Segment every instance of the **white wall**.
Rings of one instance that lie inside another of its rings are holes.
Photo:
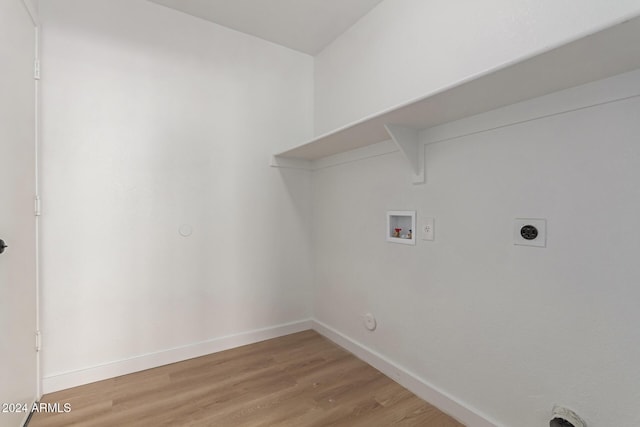
[[[45,381],[62,374],[253,330],[308,318],[310,314],[310,185],[308,172],[280,171],[268,167],[269,156],[281,147],[312,136],[313,58],[142,0],[57,0],[41,2],[43,45],[42,241],[43,365]],[[191,224],[194,233],[186,239],[177,232],[182,224]]]
[[[640,352],[635,324],[640,320],[632,302],[640,296],[635,288],[640,272],[634,257],[640,246],[627,229],[640,212],[637,186],[640,157],[637,145],[638,100],[612,104],[427,146],[427,185],[414,187],[400,153],[378,156],[389,149],[382,147],[368,151],[378,157],[341,165],[358,156],[356,152],[317,164],[335,166],[316,171],[313,178],[315,267],[314,316],[333,330],[370,349],[423,381],[499,425],[524,427],[546,425],[552,404],[566,404],[585,416],[590,426],[640,425],[640,414],[636,411],[640,373],[635,362]],[[315,57],[315,135],[321,134],[497,67],[524,58],[640,14],[639,1],[460,1],[386,0]],[[550,113],[565,105],[609,91],[609,81],[600,86],[502,110],[422,133],[428,143],[471,129],[487,129],[540,108]],[[419,217],[436,217],[436,242],[410,246],[387,244],[382,236],[386,210],[416,209]],[[547,217],[550,246],[546,249],[521,248],[511,245],[512,222],[515,217]],[[373,335],[362,327],[362,314],[372,310],[381,324]],[[637,75],[632,83],[615,81],[633,90],[640,83]],[[583,232],[606,222],[591,235]]]
[[[640,214],[638,191],[637,98],[427,146],[427,185],[414,187],[399,152],[314,172],[312,183],[305,171],[268,169],[269,155],[312,136],[313,64],[310,57],[138,0],[43,0],[41,6],[43,18],[43,133],[42,170],[44,215],[42,221],[44,376],[49,377],[305,318],[310,315],[311,242],[308,230],[313,229],[315,260],[314,315],[323,322],[380,353],[504,426],[544,426],[552,403],[566,404],[584,415],[591,426],[639,425],[638,402],[638,313],[633,306],[640,270],[633,258],[640,248],[627,226]],[[549,2],[466,4],[462,10],[444,2],[387,0],[316,58],[316,129],[318,133],[415,97],[475,73],[639,12],[638,2]],[[384,242],[385,212],[391,209],[416,209],[419,216],[436,216],[436,241],[411,247]],[[549,219],[549,248],[516,248],[511,243],[511,220],[522,215]],[[377,314],[380,328],[372,335],[363,330],[360,315],[368,310]],[[194,227],[191,238],[179,237],[178,227],[186,222]],[[609,225],[588,236],[581,232],[605,221]]]
[[[316,170],[313,177],[314,243],[316,251],[315,318],[376,352],[499,425],[525,427],[548,425],[552,405],[563,404],[583,415],[590,427],[640,426],[639,400],[640,358],[639,264],[640,242],[633,228],[640,215],[640,122],[640,70],[636,72],[464,120],[422,133],[425,142],[454,136],[448,141],[426,145],[427,184],[412,186],[410,172],[399,152]],[[424,217],[435,217],[435,242],[419,240],[414,247],[384,241],[386,210],[417,210],[418,230]],[[548,248],[513,246],[512,223],[517,218],[547,218]],[[571,101],[612,97],[618,98],[631,95],[635,97],[495,129],[495,122],[510,123],[504,118],[535,118]],[[377,315],[378,329],[372,333],[364,329],[361,316],[369,311]],[[474,130],[478,134],[454,137]]]
[[[488,0],[484,1],[466,0],[385,0],[319,54],[315,62],[315,134],[321,134],[362,118],[435,91],[472,76],[587,34],[640,14],[640,3],[636,0],[563,0]]]

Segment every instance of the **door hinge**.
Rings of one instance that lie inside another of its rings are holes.
[[[39,330],[38,329],[35,333],[35,348],[36,352],[39,352],[41,349],[41,334]]]
[[[34,212],[35,216],[40,216],[41,214],[41,201],[38,195],[37,194],[34,198]]]
[[[40,61],[37,59],[35,59],[34,62],[34,78],[35,80],[39,80],[41,78]]]

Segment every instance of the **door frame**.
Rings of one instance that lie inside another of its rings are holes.
[[[34,179],[35,185],[34,191],[35,199],[35,213],[36,215],[34,223],[35,231],[35,264],[36,268],[35,277],[35,300],[36,346],[37,350],[36,355],[36,382],[35,387],[37,402],[42,398],[42,385],[41,362],[40,358],[41,350],[41,332],[40,299],[40,272],[39,203],[40,194],[39,169],[40,116],[40,83],[39,74],[36,78],[35,69],[37,63],[39,69],[40,52],[40,32],[41,24],[37,5],[35,0],[20,0],[33,24],[35,34],[34,37],[35,42],[33,55],[34,57],[34,125],[34,165],[35,175]]]

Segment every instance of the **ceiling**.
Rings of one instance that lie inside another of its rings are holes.
[[[383,0],[150,0],[153,2],[228,27],[314,56]]]

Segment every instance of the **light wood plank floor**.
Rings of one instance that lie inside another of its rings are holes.
[[[196,426],[245,427],[287,426],[292,427],[317,426],[385,426],[458,427],[462,425],[402,387],[378,371],[313,331],[306,331],[271,340],[46,395],[42,402],[71,403],[71,413],[35,413],[28,427],[85,426]]]

